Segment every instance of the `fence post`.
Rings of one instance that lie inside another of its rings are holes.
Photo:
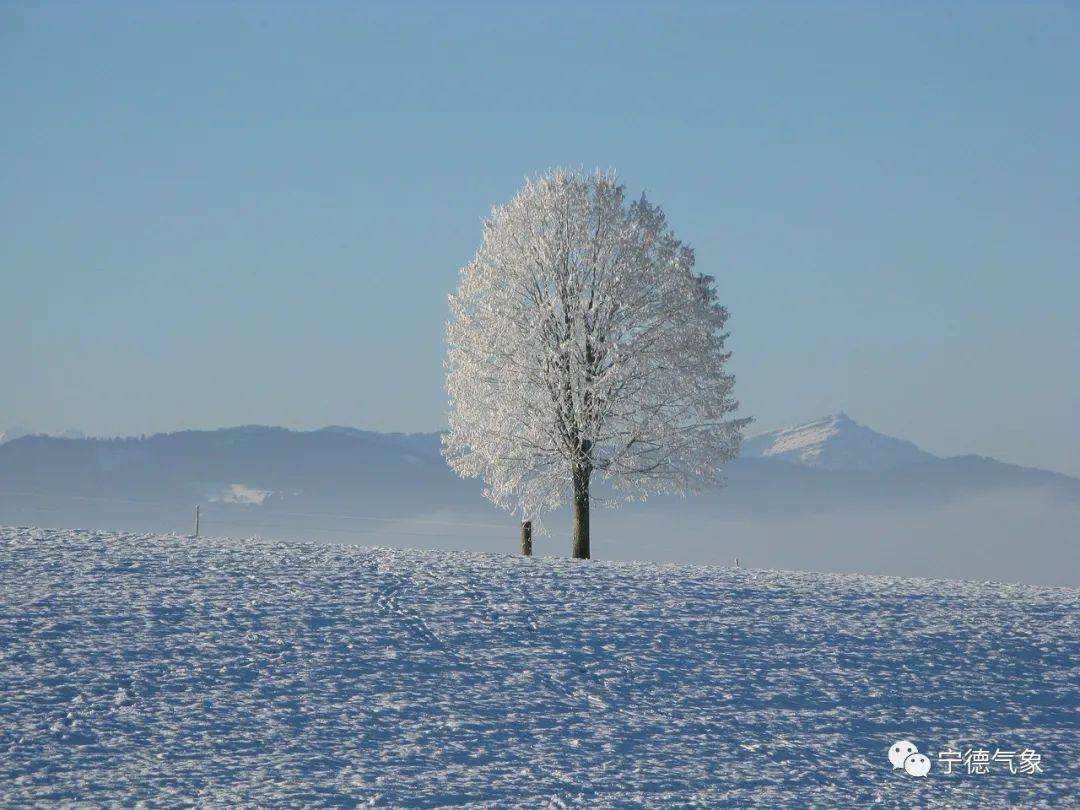
[[[532,526],[531,521],[522,521],[521,526],[521,554],[527,557],[532,556]]]
[[[200,533],[200,509],[199,505],[196,505],[195,516],[195,538],[198,538]]]

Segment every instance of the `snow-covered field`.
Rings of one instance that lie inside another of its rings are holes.
[[[1079,590],[1073,589],[543,559],[111,533],[0,528],[0,806],[61,803],[235,806],[759,806],[1065,806],[1077,801],[1080,691]],[[945,773],[936,757],[947,749],[1034,749],[1044,773],[1014,774],[997,762],[989,774]],[[886,749],[903,737],[929,755],[934,767],[924,780],[891,770]]]

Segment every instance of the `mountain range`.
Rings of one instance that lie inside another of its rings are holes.
[[[727,471],[726,487],[684,498],[666,496],[612,510],[594,510],[594,550],[603,557],[718,563],[765,567],[1076,584],[1080,525],[1080,479],[976,456],[940,458],[911,443],[876,432],[842,413],[748,438]],[[193,532],[195,504],[200,506],[200,532],[209,534],[513,552],[516,548],[517,520],[484,500],[480,482],[458,478],[442,460],[440,433],[402,434],[333,427],[310,431],[248,426],[120,439],[63,438],[29,434],[0,444],[0,524]],[[537,553],[566,554],[568,515],[560,511],[544,519]]]

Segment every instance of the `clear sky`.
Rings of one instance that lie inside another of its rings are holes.
[[[1080,3],[509,4],[7,4],[0,11],[0,422],[53,433],[70,427],[109,436],[260,422],[302,428],[333,424],[412,431],[439,429],[445,421],[442,357],[447,295],[479,243],[482,217],[531,175],[555,166],[616,168],[634,195],[644,188],[697,253],[700,270],[715,275],[731,314],[733,365],[743,409],[764,430],[843,409],[858,421],[944,454],[974,452],[1080,475]]]

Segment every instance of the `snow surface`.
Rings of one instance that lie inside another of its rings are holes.
[[[24,806],[60,803],[232,806],[764,806],[1063,806],[1076,801],[1080,656],[1077,589],[518,557],[45,529],[0,528],[0,805]],[[935,753],[946,747],[1033,748],[1042,756],[1043,774],[944,775]],[[893,772],[886,751],[899,738],[913,741],[935,764],[925,780]]]

